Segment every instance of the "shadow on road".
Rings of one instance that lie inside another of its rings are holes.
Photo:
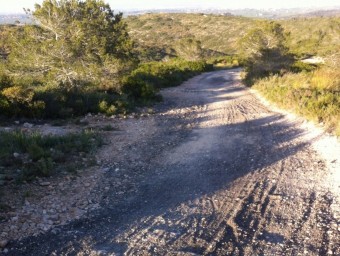
[[[127,195],[122,201],[108,206],[94,216],[88,219],[76,221],[62,228],[57,234],[49,233],[26,239],[21,242],[26,249],[10,252],[14,255],[49,255],[55,252],[57,256],[66,253],[76,255],[77,249],[83,248],[85,243],[93,250],[100,252],[122,254],[126,249],[124,244],[115,242],[117,236],[129,230],[130,225],[147,217],[162,215],[179,205],[203,196],[213,194],[221,189],[225,189],[235,180],[249,173],[262,169],[295,153],[303,148],[306,144],[288,144],[302,134],[300,130],[291,129],[291,124],[286,122],[282,116],[275,115],[242,123],[210,128],[216,130],[220,140],[220,144],[208,153],[206,151],[198,152],[196,157],[181,161],[172,165],[163,165],[154,166],[154,170],[138,185],[137,192]],[[189,142],[195,139],[195,133],[189,135]],[[288,146],[281,147],[284,143]]]
[[[180,205],[207,196],[211,196],[219,191],[227,189],[234,181],[250,173],[262,170],[281,160],[293,155],[307,145],[303,143],[291,143],[298,137],[302,135],[302,131],[295,129],[283,116],[276,114],[271,114],[265,117],[232,124],[227,124],[209,128],[192,127],[187,129],[188,124],[205,122],[208,117],[194,117],[180,118],[176,115],[158,116],[159,130],[148,144],[154,145],[156,149],[144,148],[139,149],[140,158],[150,161],[150,168],[142,180],[134,180],[137,185],[136,190],[126,193],[123,199],[117,202],[113,200],[99,211],[85,219],[75,221],[63,227],[55,234],[51,232],[9,244],[18,248],[7,255],[77,255],[77,251],[88,249],[104,255],[122,255],[127,249],[126,244],[116,238],[127,232],[131,232],[131,226],[135,224],[142,225],[143,220],[161,215],[168,214]],[[218,88],[226,85],[229,81],[213,78],[213,82],[209,85],[214,87],[215,91],[204,99],[199,98],[191,104],[184,101],[180,103],[180,107],[189,107],[199,104],[230,100],[216,97],[221,94]],[[165,141],[177,140],[181,142],[168,150],[156,146]],[[281,241],[282,237],[277,234],[264,234],[264,239],[268,239],[273,242]],[[244,90],[241,86],[222,89],[222,94],[227,94]],[[165,112],[172,107],[171,101],[177,99],[171,99],[161,107]],[[129,168],[129,163],[125,163],[125,168],[129,175],[133,175],[134,170]],[[115,179],[109,174],[108,179]],[[114,198],[114,194],[108,196]]]

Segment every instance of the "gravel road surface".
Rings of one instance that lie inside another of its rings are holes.
[[[8,255],[203,255],[340,255],[339,226],[339,197],[329,186],[329,170],[324,160],[313,148],[310,141],[304,138],[305,131],[295,122],[263,105],[240,81],[240,69],[207,73],[197,76],[178,87],[162,90],[164,101],[155,107],[155,114],[146,118],[119,120],[122,131],[112,132],[110,145],[105,147],[100,153],[111,169],[105,173],[105,181],[111,185],[101,192],[104,196],[99,208],[80,219],[40,235],[26,238],[20,241],[10,241]]]

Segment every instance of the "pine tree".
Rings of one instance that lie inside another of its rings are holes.
[[[36,77],[43,77],[46,81],[55,85],[73,88],[90,84],[110,88],[114,87],[118,90],[119,85],[117,79],[123,73],[130,69],[133,63],[132,49],[133,45],[128,35],[126,26],[122,19],[122,13],[114,14],[109,5],[100,0],[44,0],[41,5],[35,4],[35,11],[25,10],[34,18],[36,26],[26,26],[24,30],[13,43],[13,48],[9,57],[9,62],[12,72],[29,74]]]
[[[254,78],[266,76],[272,74],[283,72],[289,69],[294,61],[293,55],[289,53],[289,49],[286,45],[286,35],[281,25],[275,22],[260,22],[260,26],[249,31],[240,41],[241,51],[244,59],[246,59],[246,70],[247,74],[246,81],[250,84],[252,83]]]

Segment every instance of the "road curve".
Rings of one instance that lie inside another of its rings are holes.
[[[328,170],[323,160],[311,147],[309,141],[302,139],[303,131],[282,115],[274,112],[266,107],[242,85],[239,76],[241,70],[236,69],[201,74],[180,86],[163,90],[164,102],[156,106],[156,114],[145,120],[120,120],[131,124],[123,132],[134,134],[121,152],[126,152],[123,158],[118,156],[113,145],[106,152],[124,171],[124,177],[130,177],[121,194],[114,185],[107,191],[99,210],[90,214],[85,218],[38,236],[10,242],[11,249],[7,255],[340,255],[339,219],[333,211],[337,203],[325,180]],[[113,171],[107,173],[106,179],[115,184],[122,177]],[[146,135],[137,133],[144,128]]]

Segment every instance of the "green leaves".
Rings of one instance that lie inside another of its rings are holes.
[[[69,88],[85,86],[90,83],[100,86],[104,84],[105,87],[118,87],[114,77],[130,69],[133,64],[132,49],[132,42],[129,38],[125,25],[122,21],[122,13],[114,14],[109,5],[100,0],[89,0],[85,1],[73,0],[46,0],[40,5],[36,5],[34,11],[30,13],[36,21],[37,26],[27,26],[22,34],[15,43],[9,59],[13,72],[29,73],[33,76],[43,76],[45,82]]]
[[[48,135],[44,136],[39,133],[15,130],[10,132],[0,131],[0,166],[5,166],[9,173],[10,174],[19,175],[21,179],[28,180],[35,178],[37,176],[49,176],[58,170],[74,166],[80,167],[82,163],[77,161],[81,158],[80,152],[83,152],[84,156],[90,156],[90,153],[97,148],[102,145],[102,139],[98,134],[91,131],[85,131],[78,133],[61,136],[53,135]],[[14,173],[18,169],[23,171],[19,174]]]
[[[286,46],[286,35],[281,25],[275,22],[262,21],[257,28],[251,30],[241,39],[240,43],[242,50],[242,55],[246,60],[246,68],[247,74],[245,78],[245,84],[252,85],[257,78],[263,77],[272,74],[276,74],[285,72],[289,70],[294,61],[293,55],[289,53],[289,49]]]
[[[202,59],[203,55],[203,50],[200,41],[192,39],[193,38],[186,38],[181,40],[175,45],[175,49],[177,56],[185,59],[191,61]]]
[[[262,55],[261,51],[268,49],[278,49],[282,51],[286,50],[285,46],[286,44],[286,36],[283,29],[281,25],[275,22],[271,22],[261,21],[257,27],[248,31],[245,35],[240,41],[242,52],[245,57],[249,57],[260,56]]]

